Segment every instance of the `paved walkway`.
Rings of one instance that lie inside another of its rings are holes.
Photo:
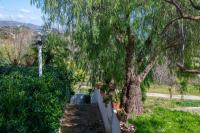
[[[177,107],[179,108],[174,108],[171,110],[183,111],[187,112],[191,112],[195,113],[200,114],[200,107]],[[166,98],[170,98],[170,95],[169,94],[155,93],[147,93],[148,98],[149,97],[153,97]],[[184,95],[184,99],[191,100],[200,100],[200,96],[186,95]],[[173,95],[172,98],[175,99],[181,99],[181,95]]]
[[[81,105],[68,105],[66,106],[64,115],[61,121],[61,133],[105,133],[104,128],[103,122],[101,118],[101,113],[100,115],[99,109],[97,104],[85,104]]]
[[[169,94],[155,93],[147,93],[147,96],[150,97],[155,97],[166,98],[170,98],[170,95]],[[183,98],[189,100],[200,100],[200,96],[186,95],[185,94]],[[172,98],[175,99],[181,99],[181,95],[173,95]]]

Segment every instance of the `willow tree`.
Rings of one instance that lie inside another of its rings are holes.
[[[58,23],[66,26],[66,29],[71,29],[68,27],[73,27],[74,38],[77,45],[78,45],[87,53],[87,57],[92,65],[91,69],[98,71],[98,69],[102,69],[104,73],[109,73],[114,79],[116,75],[115,72],[118,72],[118,75],[124,76],[123,80],[122,97],[121,102],[128,116],[133,112],[137,115],[141,114],[143,110],[141,91],[141,84],[149,73],[156,62],[162,58],[168,48],[172,48],[166,42],[164,38],[165,34],[164,34],[172,24],[181,20],[196,20],[199,18],[194,15],[182,13],[185,9],[180,11],[180,6],[188,4],[189,1],[182,1],[178,3],[174,0],[107,0],[32,0],[32,2],[43,10],[48,21],[54,23]],[[191,8],[194,8],[195,2],[190,1]]]

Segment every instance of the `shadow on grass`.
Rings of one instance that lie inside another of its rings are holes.
[[[200,107],[200,101],[198,100],[194,101],[196,100],[185,100],[183,101],[172,101],[177,105],[183,107]]]

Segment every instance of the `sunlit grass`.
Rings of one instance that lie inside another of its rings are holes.
[[[145,111],[143,115],[137,117],[133,116],[130,120],[129,118],[129,123],[136,125],[137,129],[137,133],[199,133],[200,131],[200,115],[195,114],[193,113],[178,111],[172,111],[171,108],[180,107],[184,107],[188,106],[193,107],[200,107],[200,101],[186,100],[179,100],[175,99],[171,100],[169,99],[155,98],[147,98],[146,102],[144,103],[144,107]]]
[[[137,133],[200,133],[200,116],[195,114],[193,114],[186,112],[176,111],[172,111],[168,109],[160,108],[154,108],[151,113],[146,113],[143,115],[138,117],[134,117],[130,119],[129,118],[129,123],[134,124],[135,124],[137,129],[136,132]]]

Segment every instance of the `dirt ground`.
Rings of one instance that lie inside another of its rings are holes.
[[[97,104],[87,104],[85,105],[66,105],[64,115],[61,121],[61,133],[105,133],[103,122],[101,118],[101,117],[98,106]]]

